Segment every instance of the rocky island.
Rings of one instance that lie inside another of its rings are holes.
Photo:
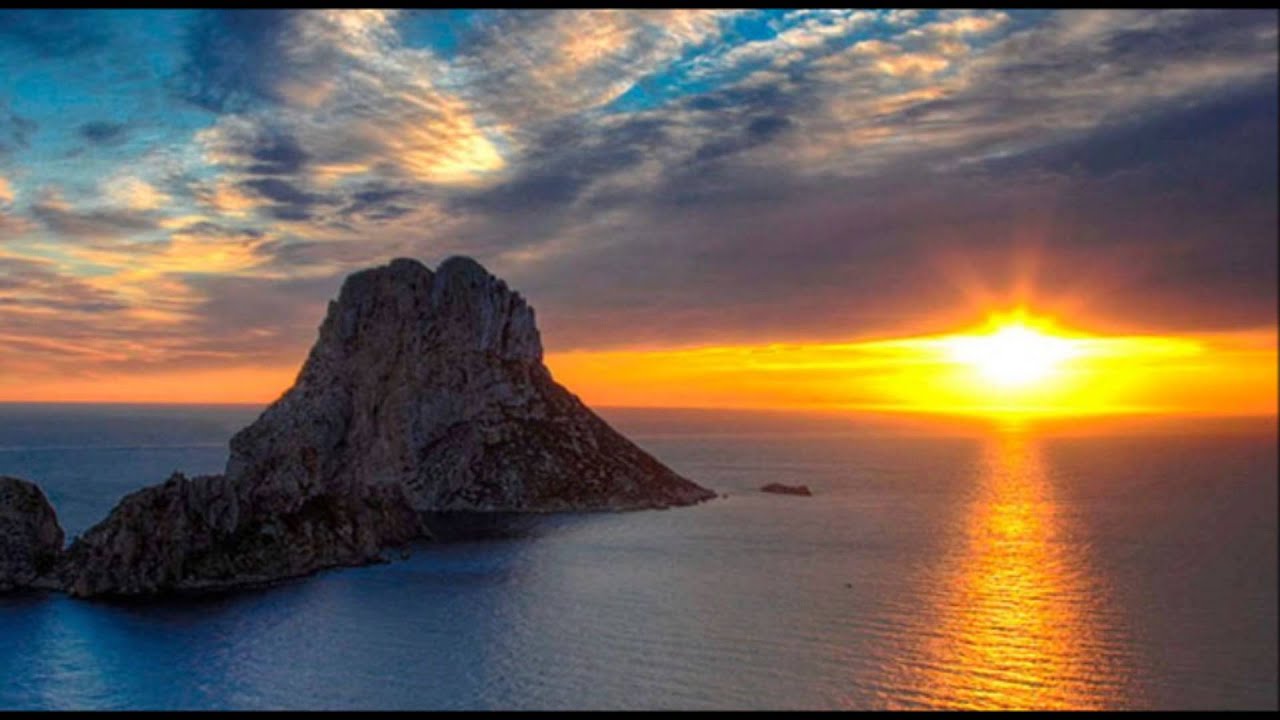
[[[765,485],[760,488],[761,492],[773,494],[779,494],[801,496],[812,496],[812,493],[806,485],[787,485],[779,483],[771,483]]]
[[[132,595],[238,587],[307,574],[323,568],[377,562],[387,550],[430,535],[423,517],[438,512],[540,512],[651,509],[693,504],[715,495],[675,473],[612,428],[552,378],[542,361],[542,346],[533,311],[521,296],[470,258],[453,257],[433,271],[415,260],[403,259],[349,276],[321,325],[318,338],[293,385],[252,424],[233,436],[224,475],[188,478],[180,474],[126,496],[110,514],[50,560],[18,562],[40,571],[21,570],[16,583],[56,587],[77,596]],[[5,562],[26,556],[1,534]],[[0,504],[0,524],[13,513]]]

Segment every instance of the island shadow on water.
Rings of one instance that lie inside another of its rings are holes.
[[[575,524],[588,520],[592,513],[547,513],[450,511],[420,513],[422,522],[435,542],[446,543],[492,540],[535,539],[546,532],[571,524]],[[434,543],[427,541],[422,547],[427,550]]]

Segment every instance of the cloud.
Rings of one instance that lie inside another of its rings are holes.
[[[970,281],[939,282],[938,272],[984,275],[996,295],[1022,283],[1015,260],[1029,254],[1080,269],[1080,287],[1041,277],[1045,303],[1093,291],[1131,309],[1149,282],[1166,286],[1142,302],[1147,323],[1171,322],[1156,306],[1183,306],[1175,287],[1200,285],[1224,299],[1218,307],[1188,309],[1176,321],[1208,327],[1265,322],[1272,295],[1264,261],[1237,288],[1228,279],[1245,257],[1269,259],[1275,203],[1265,194],[1275,170],[1243,161],[1231,183],[1211,162],[1226,147],[1274,147],[1274,102],[1264,97],[1241,104],[1214,94],[1214,87],[1247,88],[1274,76],[1275,41],[1265,23],[1232,21],[1211,31],[1225,52],[1182,55],[1153,42],[1138,78],[1121,69],[1099,76],[1111,52],[1130,53],[1106,39],[1137,29],[1166,36],[1213,24],[1214,16],[1136,14],[1063,17],[1026,39],[1012,35],[987,46],[942,78],[888,74],[851,47],[793,73],[757,72],[738,83],[620,119],[577,124],[566,121],[528,139],[526,154],[510,180],[457,200],[459,212],[484,214],[489,222],[468,224],[477,245],[550,300],[551,339],[569,344],[667,342],[721,335],[886,331],[913,322],[911,312],[962,321],[949,312]],[[1057,172],[1051,158],[1118,158],[1116,178]],[[1223,142],[1173,173],[1188,137],[1216,136]],[[1252,198],[1233,209],[1210,206],[1194,187],[1216,176],[1221,197]],[[1208,105],[1202,120],[1159,128],[1193,97]],[[1222,254],[1209,229],[1226,223],[1249,240]],[[1204,266],[1203,276],[1179,271],[1174,282],[1157,281],[1162,271],[1133,273],[1135,261],[1153,267]],[[894,55],[957,32],[923,34],[879,49]],[[1252,140],[1233,136],[1228,120],[1251,117]],[[1158,182],[1175,177],[1186,198],[1170,201]],[[1131,118],[1130,137],[1111,140],[1115,117]],[[500,234],[504,215],[512,228],[506,241],[492,247],[486,238]],[[1110,249],[1082,240],[1082,228],[1093,228],[1086,237],[1113,238]],[[996,170],[997,160],[1018,158],[1029,162]],[[851,327],[830,323],[832,316],[859,320]],[[1005,20],[969,30],[1007,28]],[[1009,65],[1020,66],[1014,84],[1007,77]],[[575,300],[593,297],[590,310]]]
[[[133,176],[111,178],[106,185],[105,194],[112,202],[128,211],[142,212],[154,210],[164,207],[169,201],[169,197],[144,180]]]
[[[1010,19],[1007,13],[996,11],[978,12],[977,11],[944,11],[942,20],[926,24],[921,27],[908,32],[908,37],[915,34],[941,36],[963,36],[987,34],[1005,25]]]
[[[772,36],[723,46],[694,58],[689,74],[695,78],[707,78],[739,71],[743,68],[780,67],[795,64],[809,57],[827,52],[831,47],[845,42],[848,37],[874,23],[880,18],[876,12],[867,10],[821,9],[795,12],[769,23],[777,30]]]
[[[307,220],[311,218],[311,207],[323,201],[322,197],[303,191],[290,182],[277,178],[257,178],[243,181],[239,186],[266,202],[270,212],[275,218],[283,220]]]
[[[332,178],[378,171],[397,172],[428,182],[466,182],[502,168],[504,162],[488,133],[482,130],[463,101],[436,87],[432,79],[438,66],[429,54],[401,47],[390,23],[391,14],[380,11],[329,11],[272,17],[269,34],[262,28],[240,40],[254,43],[253,54],[275,53],[269,64],[277,70],[259,71],[249,81],[262,97],[275,102],[270,115],[232,115],[199,136],[214,161],[241,166],[240,158],[252,161],[245,171],[254,174],[296,174],[306,167],[322,177]]]
[[[16,192],[8,179],[0,174],[0,243],[14,240],[23,236],[34,228],[32,224],[24,218],[12,213],[12,207],[16,198]]]
[[[280,73],[290,73],[289,65],[280,58],[282,38],[292,20],[291,12],[276,10],[224,10],[220,11],[205,11],[187,33],[187,57],[174,80],[175,88],[180,96],[200,107],[216,112],[242,110],[259,99],[279,99],[277,85],[281,82]]]
[[[604,106],[629,90],[637,81],[679,57],[690,47],[696,47],[719,36],[723,24],[737,12],[701,10],[601,11],[503,11],[486,18],[479,36],[453,62],[468,101],[514,132],[527,128],[536,131],[541,124]]]
[[[284,175],[299,173],[311,158],[300,146],[296,138],[286,129],[237,115],[230,115],[212,128],[198,134],[197,139],[203,148],[205,159],[214,164],[242,170],[249,174]]]
[[[1274,320],[1276,239],[1274,87],[1265,85],[1176,113],[1143,118],[1120,128],[1104,127],[1033,154],[942,173],[906,167],[838,182],[779,177],[759,179],[762,201],[738,201],[729,196],[652,211],[630,208],[601,226],[571,225],[557,229],[559,252],[516,265],[512,272],[540,308],[548,347],[652,346],[815,337],[849,337],[943,330],[982,315],[988,308],[1025,299],[1087,327],[1149,328],[1223,328],[1265,325]],[[1188,294],[1216,299],[1212,304],[1191,302]],[[580,295],[596,298],[589,308],[574,301]],[[1186,148],[1186,137],[1197,137],[1194,152]]]
[[[488,182],[505,169],[506,162],[498,146],[500,132],[482,128],[465,102],[435,84],[439,63],[428,53],[403,47],[390,22],[393,13],[330,11],[272,16],[269,27],[240,38],[239,43],[254,43],[252,54],[271,54],[270,63],[290,69],[266,72],[244,81],[253,89],[257,104],[245,103],[246,112],[226,115],[195,137],[207,162],[222,171],[214,190],[201,191],[202,203],[244,215],[261,211],[267,219],[330,225],[358,218],[378,223],[411,212],[403,206],[374,207],[376,198],[367,194],[370,183],[393,186],[404,184],[462,186]],[[212,20],[219,28],[242,21],[217,15]],[[246,94],[245,88],[220,94]],[[214,63],[239,60],[213,58]],[[203,51],[199,42],[191,52]]]
[[[200,205],[216,214],[236,218],[245,218],[265,203],[240,189],[229,179],[221,178],[213,182],[197,185],[193,191],[196,200]]]
[[[907,52],[899,45],[878,40],[866,40],[856,44],[851,48],[853,53],[871,58],[875,68],[886,74],[894,77],[907,76],[914,76],[926,78],[948,68],[951,64],[948,59],[938,54],[918,52]]]
[[[0,249],[0,341],[11,351],[0,358],[0,373],[34,377],[61,374],[71,377],[110,371],[136,372],[145,367],[183,369],[233,361],[241,351],[242,338],[230,327],[216,337],[199,335],[205,329],[203,311],[207,298],[200,288],[199,278],[221,277],[255,270],[269,261],[272,237],[204,222],[178,227],[164,241],[148,242],[109,238],[65,247],[57,260],[32,256],[28,245]],[[85,266],[95,269],[91,275],[81,275]]]
[[[344,272],[406,254],[432,263],[454,252],[475,255],[531,298],[551,349],[849,337],[943,330],[1024,292],[1065,317],[1088,322],[1198,328],[1275,323],[1276,13],[1183,11],[1022,13],[1017,11],[482,12],[467,16],[450,42],[420,45],[398,12],[210,12],[192,16],[175,58],[153,47],[138,53],[173,68],[169,116],[190,138],[137,155],[143,132],[0,106],[0,154],[55,152],[59,138],[117,143],[107,157],[24,164],[0,189],[1,265],[14,270],[0,305],[0,325],[25,356],[155,367],[226,363],[239,352],[254,362],[295,363]]]
[[[86,140],[95,145],[104,146],[121,144],[128,136],[128,125],[100,121],[95,121],[82,124],[78,129],[79,134]]]
[[[11,154],[28,146],[32,135],[37,131],[38,127],[36,122],[19,114],[11,108],[5,100],[0,99],[0,157]]]
[[[889,40],[863,40],[844,51],[821,57],[789,83],[812,98],[804,132],[788,135],[775,156],[792,158],[791,166],[803,165],[809,173],[879,172],[889,162],[930,162],[928,156],[956,161],[1000,153],[1022,153],[1038,145],[1050,145],[1121,117],[1157,112],[1160,107],[1218,88],[1256,82],[1274,74],[1275,35],[1258,15],[1250,23],[1213,14],[1065,12],[1030,29],[1005,36],[964,57],[947,58],[930,53],[928,44],[911,49],[907,32]],[[1196,51],[1188,41],[1149,42],[1143,51],[1118,41],[1135,33],[1165,39],[1207,33],[1217,51]]]
[[[57,190],[46,189],[30,208],[30,215],[56,235],[76,240],[127,237],[156,229],[158,225],[154,217],[144,212],[129,208],[95,208],[77,209],[67,202]]]
[[[182,343],[182,333],[176,331],[171,316],[136,303],[146,296],[121,293],[95,280],[81,278],[53,261],[0,254],[0,342],[11,350],[0,356],[0,374],[11,377],[41,378],[51,375],[74,377],[99,372],[106,368],[137,368],[166,355]],[[155,301],[162,308],[176,302],[158,294]],[[148,289],[154,292],[167,291],[172,299],[172,288],[156,285]]]
[[[118,270],[114,277],[117,284],[126,284],[135,279],[147,279],[166,274],[219,274],[238,273],[258,267],[270,259],[266,252],[272,245],[271,238],[259,232],[226,228],[210,222],[198,222],[175,229],[162,241],[102,243],[74,247],[67,250],[67,256],[98,266]]]

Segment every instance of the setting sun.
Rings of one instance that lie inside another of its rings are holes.
[[[998,387],[1017,388],[1044,381],[1052,377],[1061,363],[1081,353],[1082,346],[1080,342],[1069,338],[1053,336],[1028,323],[1024,313],[1018,313],[1012,321],[993,320],[994,330],[985,334],[956,336],[943,341],[951,358],[975,369],[983,379]]]

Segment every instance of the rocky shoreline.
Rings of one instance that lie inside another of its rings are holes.
[[[524,513],[665,508],[702,502],[716,495],[680,476],[621,435],[554,380],[542,361],[542,346],[532,310],[520,296],[470,258],[453,257],[433,271],[414,260],[402,259],[348,276],[336,301],[331,302],[315,343],[293,387],[232,439],[225,474],[190,478],[180,474],[125,496],[107,517],[62,549],[63,535],[47,499],[35,484],[0,477],[0,590],[32,586],[61,590],[78,597],[131,596],[236,588],[310,574],[320,569],[383,562],[387,551],[430,536],[423,514],[443,512]]]

